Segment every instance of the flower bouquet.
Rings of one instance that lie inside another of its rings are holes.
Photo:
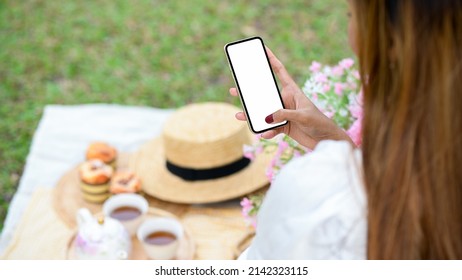
[[[336,66],[331,66],[323,65],[316,61],[311,64],[310,69],[310,76],[303,86],[303,91],[307,96],[325,115],[333,120],[340,127],[344,129],[357,146],[361,146],[362,98],[362,93],[360,83],[360,77],[358,72],[354,67],[354,60],[350,58],[342,59]],[[259,135],[257,143],[251,146],[244,145],[244,156],[252,160],[260,153],[265,152],[273,152],[275,155],[268,167],[266,174],[271,183],[279,171],[285,165],[291,160],[310,152],[310,150],[302,146],[286,135],[281,135],[276,138],[271,140],[263,139]],[[255,228],[257,223],[257,214],[264,198],[264,194],[257,194],[244,198],[241,202],[242,210],[242,214],[249,225]]]

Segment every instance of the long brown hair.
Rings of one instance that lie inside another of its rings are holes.
[[[364,90],[363,151],[364,177],[368,200],[368,244],[367,253],[369,259],[462,259],[462,0],[358,0],[353,2],[357,27],[357,45]]]

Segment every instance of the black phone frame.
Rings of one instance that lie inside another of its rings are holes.
[[[249,117],[248,111],[243,97],[241,93],[240,87],[228,52],[228,47],[234,45],[242,43],[253,40],[258,40],[260,41],[270,69],[283,109],[285,109],[284,103],[281,94],[278,84],[267,53],[265,47],[265,45],[262,38],[258,36],[247,38],[240,40],[236,41],[226,44],[224,48],[233,78],[237,87],[239,98],[240,96],[241,104],[243,105],[245,114],[247,119],[247,122],[251,131],[256,134],[260,134],[264,132],[269,131],[285,125],[289,122],[286,120],[282,123],[266,129],[260,131],[256,131],[253,127],[251,119]]]

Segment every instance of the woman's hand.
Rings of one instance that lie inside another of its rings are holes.
[[[287,120],[288,124],[263,133],[262,137],[266,139],[270,139],[281,133],[288,135],[302,145],[308,148],[313,149],[320,141],[329,139],[334,140],[345,140],[354,145],[352,141],[345,132],[340,128],[330,119],[325,116],[306,96],[290,76],[283,65],[275,56],[268,47],[266,48],[271,65],[281,83],[282,87],[281,95],[286,109],[281,109],[265,118],[267,123],[278,123]],[[242,121],[246,121],[245,113],[241,112],[237,112],[236,118]],[[230,94],[234,96],[238,95],[236,88],[230,88]]]

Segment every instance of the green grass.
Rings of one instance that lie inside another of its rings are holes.
[[[131,105],[145,105],[157,107],[177,107],[191,102],[214,101],[237,102],[228,96],[228,88],[233,85],[223,51],[223,45],[230,41],[253,35],[260,35],[284,63],[297,82],[302,84],[307,76],[309,63],[313,60],[330,63],[351,55],[347,42],[346,31],[346,1],[330,0],[282,1],[278,0],[258,1],[235,0],[231,1],[91,0],[67,0],[57,1],[35,0],[5,0],[0,2],[0,230],[1,230],[8,206],[20,178],[33,134],[46,104],[116,103]]]

